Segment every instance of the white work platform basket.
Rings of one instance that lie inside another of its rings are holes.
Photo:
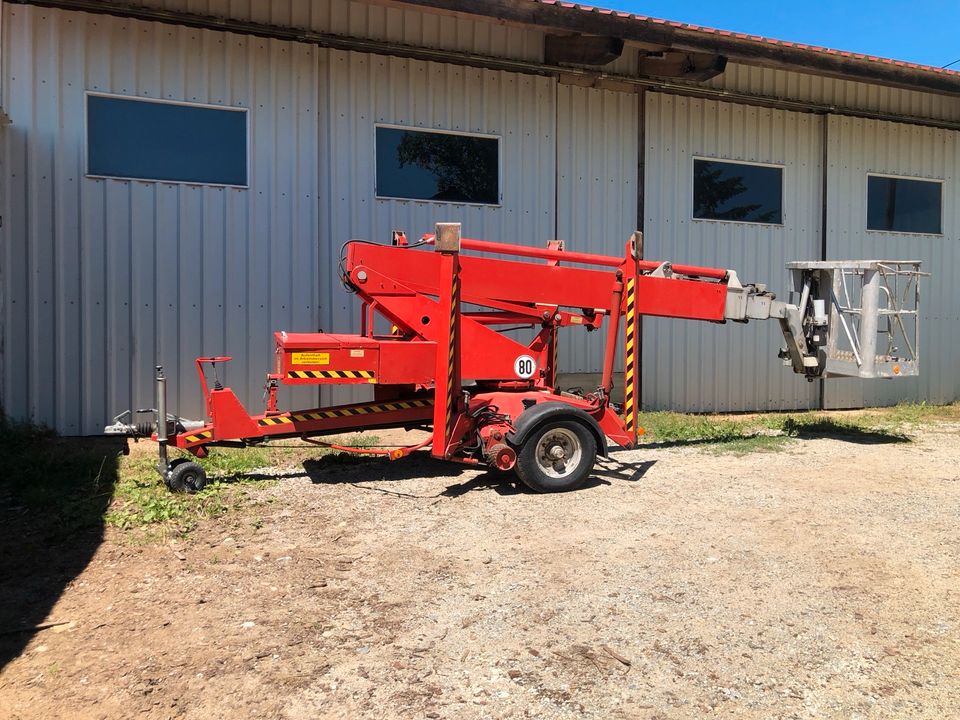
[[[919,375],[920,278],[929,275],[920,271],[920,261],[865,260],[861,261],[801,261],[787,263],[802,316],[825,330],[822,347],[825,377],[838,376],[868,378],[891,378]]]

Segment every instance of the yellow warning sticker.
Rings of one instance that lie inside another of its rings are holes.
[[[294,352],[292,355],[292,364],[297,365],[328,365],[330,362],[330,353],[326,352]]]

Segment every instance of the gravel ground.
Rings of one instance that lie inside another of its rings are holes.
[[[960,715],[960,425],[934,424],[917,431],[913,442],[854,442],[835,439],[792,440],[780,452],[723,455],[707,444],[615,452],[583,491],[547,496],[521,492],[500,477],[416,457],[397,463],[349,463],[330,457],[307,462],[302,470],[284,471],[280,482],[253,487],[249,505],[172,543],[138,544],[112,530],[85,569],[68,585],[49,616],[71,622],[38,633],[0,673],[0,716],[7,718],[523,718],[688,718],[711,714],[742,718],[946,718]]]

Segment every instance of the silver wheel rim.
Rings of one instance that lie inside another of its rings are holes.
[[[545,432],[538,441],[535,450],[536,461],[540,470],[549,477],[557,479],[563,479],[569,477],[579,465],[583,454],[582,446],[577,434],[566,428],[556,427]]]

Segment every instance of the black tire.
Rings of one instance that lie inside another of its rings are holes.
[[[536,492],[563,492],[577,489],[582,486],[589,476],[595,464],[597,451],[596,440],[591,431],[581,423],[574,420],[554,420],[534,429],[526,439],[517,456],[516,473],[525,485]]]
[[[194,493],[202,489],[206,484],[207,480],[205,472],[199,464],[189,461],[183,461],[171,465],[165,477],[165,483],[172,492],[181,492]]]

